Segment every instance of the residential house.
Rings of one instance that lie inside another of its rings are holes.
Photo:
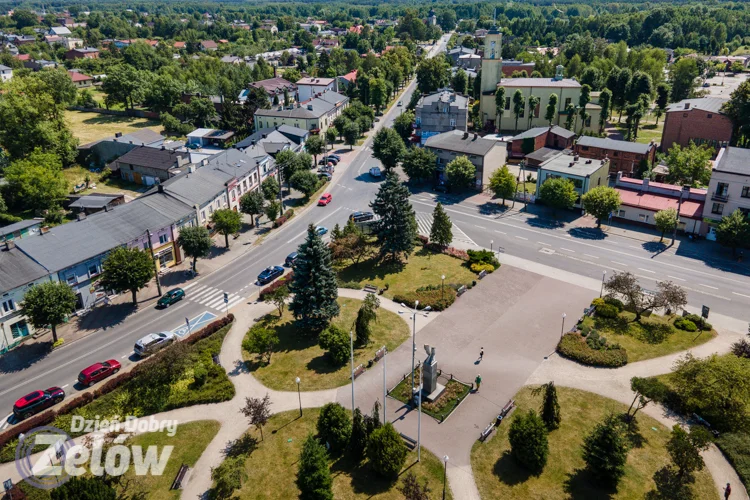
[[[259,28],[260,30],[271,32],[269,33],[274,34],[278,33],[278,27],[277,27],[275,22],[273,21],[268,20],[263,22]]]
[[[239,65],[244,63],[244,59],[237,56],[227,55],[222,57],[220,60],[223,63],[228,64]]]
[[[708,240],[716,240],[716,227],[723,217],[731,214],[736,210],[742,211],[746,216],[750,216],[750,149],[746,149],[728,146],[720,150],[715,161],[708,188],[708,195],[703,212],[705,223],[703,232]]]
[[[29,45],[37,42],[37,37],[33,35],[9,35],[5,38],[16,46]]]
[[[79,196],[77,195],[70,195],[68,198],[69,202],[66,208],[77,212],[89,215],[102,211],[107,211],[118,205],[125,203],[125,198],[123,194],[92,193],[93,194]]]
[[[35,71],[39,71],[43,69],[54,69],[58,67],[58,65],[56,62],[47,60],[33,60],[29,59],[24,62],[24,66]]]
[[[288,125],[307,130],[313,133],[324,133],[333,122],[349,104],[349,98],[333,91],[329,91],[303,104],[288,106],[274,106],[270,109],[258,109],[255,114],[255,124],[256,130],[264,128],[271,128],[282,125]]]
[[[0,242],[11,241],[17,239],[38,235],[44,220],[38,219],[27,219],[6,226],[0,227]]]
[[[62,44],[66,49],[70,50],[83,47],[84,46],[84,42],[82,39],[78,38],[66,37],[62,37]]]
[[[94,81],[93,77],[84,74],[76,71],[68,71],[68,75],[69,75],[74,85],[78,88],[82,88],[89,87],[93,85]]]
[[[337,77],[338,83],[338,87],[340,91],[345,92],[349,87],[351,85],[356,83],[356,80],[358,71],[356,69],[346,74]]]
[[[124,135],[120,132],[110,137],[79,146],[79,160],[81,164],[95,166],[104,166],[133,149],[139,146],[143,145],[154,148],[160,148],[164,143],[164,137],[152,129],[145,128],[139,129]]]
[[[182,173],[189,163],[189,156],[187,152],[170,151],[165,148],[159,149],[148,147],[142,145],[129,151],[110,164],[109,168],[114,172],[118,172],[122,179],[139,184],[150,185],[157,184]]]
[[[620,172],[629,177],[634,177],[655,163],[657,146],[653,141],[647,144],[604,138],[583,136],[578,139],[574,149],[575,153],[583,157],[602,160],[606,158],[610,159],[610,173],[614,174]]]
[[[12,79],[13,75],[13,69],[10,67],[0,64],[0,83],[6,82]]]
[[[234,137],[234,132],[228,131],[204,128],[200,128],[190,132],[187,136],[187,140],[186,145],[193,145],[199,147],[215,146],[220,147],[226,147],[227,143]]]
[[[687,188],[673,185],[654,182],[647,179],[637,179],[625,177],[618,172],[615,188],[620,196],[621,204],[618,210],[613,214],[613,218],[650,227],[655,229],[655,215],[658,211],[672,208],[679,211],[678,231],[695,234],[700,233],[703,217],[704,206],[706,199],[706,189]]]
[[[215,51],[218,49],[218,45],[215,41],[211,40],[205,40],[200,42],[200,49],[203,51]]]
[[[309,136],[309,131],[299,128],[287,125],[281,125],[274,128],[266,128],[258,130],[244,139],[236,143],[233,147],[237,149],[243,150],[255,144],[263,144],[268,154],[274,156],[278,149],[274,146],[265,146],[269,143],[276,144],[288,144],[295,152],[301,150]]]
[[[572,148],[575,137],[575,133],[558,126],[554,125],[550,126],[535,127],[515,136],[511,140],[511,157],[517,158],[526,156],[542,148],[548,148],[559,151],[565,149]]]
[[[544,146],[526,155],[523,160],[525,167],[527,167],[529,171],[533,172],[537,170],[539,166],[549,159],[554,157],[561,153],[561,150]],[[571,153],[571,149],[564,149],[563,152]]]
[[[45,268],[16,248],[13,241],[8,240],[0,246],[0,355],[4,353],[21,343],[28,336],[34,332],[33,327],[23,313],[21,306],[26,291],[35,285],[47,281],[49,274]]]
[[[51,27],[47,32],[48,35],[55,36],[66,37],[70,37],[72,34],[69,28],[62,26],[60,27]]]
[[[561,153],[547,160],[538,167],[536,192],[539,193],[543,183],[552,178],[565,178],[572,181],[579,196],[574,206],[580,208],[582,196],[595,187],[608,185],[609,167],[609,160],[598,160],[582,158],[578,155]]]
[[[458,46],[447,51],[447,55],[450,59],[453,66],[458,66],[459,64],[460,57],[466,55],[475,55],[477,51],[473,48],[467,48],[462,46]]]
[[[670,104],[666,110],[661,141],[661,151],[668,151],[674,143],[686,148],[691,141],[697,144],[708,144],[718,149],[727,146],[731,141],[733,129],[732,121],[725,114],[721,112],[721,108],[727,99],[716,97],[703,97],[705,98],[686,99],[677,103]]]
[[[186,48],[186,42],[182,41],[175,41],[173,44],[173,48],[177,50],[182,50]]]
[[[468,97],[457,93],[450,89],[441,89],[436,92],[428,95],[423,95],[419,100],[415,108],[414,135],[423,146],[428,138],[435,135],[454,130],[467,131],[468,113]]]
[[[99,59],[99,50],[95,48],[86,47],[88,48],[74,48],[66,52],[64,56],[66,60],[87,59]]]
[[[267,93],[271,102],[273,102],[275,97],[277,98],[278,102],[283,103],[285,93],[293,103],[297,92],[297,86],[294,84],[280,77],[275,77],[270,79],[262,80],[250,83],[248,87],[260,88],[264,89]],[[242,101],[247,99],[247,91],[243,91],[239,96],[239,100]]]
[[[62,44],[63,37],[56,35],[46,35],[43,39],[43,41],[49,45],[51,47],[55,45],[56,44]]]
[[[316,78],[306,77],[308,78],[303,78],[296,82],[296,84],[298,91],[298,98],[299,102],[303,103],[322,93],[336,90],[336,79],[332,78]]]
[[[459,57],[457,67],[466,70],[476,71],[480,68],[481,64],[481,56],[477,54],[464,54]]]
[[[493,172],[505,165],[507,157],[507,143],[483,138],[475,134],[457,130],[453,130],[429,137],[425,143],[425,148],[436,154],[437,160],[436,182],[444,184],[447,180],[444,171],[446,165],[459,156],[466,156],[476,168],[475,189],[482,190],[488,188],[490,178]]]

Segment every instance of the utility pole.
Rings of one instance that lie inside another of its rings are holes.
[[[145,233],[147,239],[149,248],[151,255],[152,260],[154,264],[155,270],[155,279],[157,287],[157,292],[160,297],[162,296],[162,292],[161,285],[159,279],[159,272],[160,270],[158,262],[155,256],[151,239],[152,235],[148,229]]]
[[[683,197],[683,194],[687,193],[689,197],[690,187],[691,186],[685,185],[680,192],[680,196],[678,201],[678,205],[675,223],[675,225],[673,229],[672,244],[676,241],[676,237],[677,231],[679,225],[681,205]]]
[[[422,386],[422,364],[420,361],[419,369],[420,367],[419,388],[417,393],[418,401],[418,440],[417,445],[418,457],[417,461],[421,463],[421,412]]]
[[[525,162],[523,159],[520,164],[522,173],[522,177],[521,181],[523,184],[523,195],[524,211],[526,211],[527,207],[526,190],[525,181],[526,183],[525,176]]]

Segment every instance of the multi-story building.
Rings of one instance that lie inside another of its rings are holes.
[[[332,78],[318,78],[306,77],[308,78],[303,78],[296,82],[296,84],[298,91],[298,98],[299,102],[303,103],[322,93],[336,90],[336,79]]]
[[[731,120],[721,112],[721,108],[727,99],[716,97],[703,97],[705,98],[688,99],[669,105],[666,110],[661,141],[661,151],[668,151],[674,143],[686,148],[691,141],[697,144],[708,144],[718,149],[728,145],[732,137],[733,128]]]
[[[657,148],[655,143],[644,144],[606,138],[600,138],[588,136],[582,136],[577,141],[574,149],[575,153],[582,157],[602,160],[606,158],[610,160],[610,173],[614,174],[620,172],[629,177],[635,176],[640,171],[644,171],[655,162]]]
[[[349,104],[349,98],[330,90],[302,104],[298,103],[290,106],[279,105],[268,109],[258,109],[255,114],[255,124],[256,130],[264,128],[272,128],[282,125],[288,125],[307,130],[313,133],[324,133],[333,122]]]
[[[158,149],[142,145],[132,149],[114,161],[109,167],[112,171],[117,172],[124,180],[139,184],[152,185],[164,181],[181,173],[190,161],[188,153],[172,151],[164,148]]]
[[[519,60],[502,60],[502,72],[504,77],[508,78],[512,77],[512,74],[517,71],[526,71],[527,76],[531,75],[535,68],[535,62],[526,62]]]
[[[572,181],[579,196],[574,206],[581,208],[581,196],[582,196],[595,187],[608,185],[609,165],[609,160],[598,160],[582,158],[577,155],[561,153],[542,163],[538,168],[536,192],[539,193],[543,183],[552,178],[565,178]]]
[[[66,52],[64,56],[66,60],[85,59],[99,59],[99,50],[95,48],[88,48],[74,48]]]
[[[415,135],[423,145],[429,137],[453,130],[466,131],[468,119],[468,97],[461,95],[450,89],[442,89],[432,94],[422,96],[415,107]]]
[[[705,223],[703,232],[709,240],[716,240],[716,227],[723,217],[731,214],[736,210],[743,212],[746,216],[750,216],[750,150],[736,147],[725,147],[720,150],[714,164],[708,188],[708,192],[703,214]]]
[[[485,190],[489,185],[489,180],[493,172],[505,165],[507,157],[507,143],[483,138],[477,135],[457,130],[453,130],[429,137],[425,143],[425,147],[437,156],[436,181],[440,183],[448,182],[444,170],[448,163],[461,156],[467,157],[476,168],[476,174],[474,187],[478,190]]]

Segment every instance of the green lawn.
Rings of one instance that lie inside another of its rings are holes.
[[[264,429],[264,440],[260,442],[260,433],[254,430],[249,431],[259,442],[246,461],[247,479],[233,497],[248,500],[290,499],[299,497],[300,493],[295,483],[299,457],[304,440],[311,433],[315,433],[319,409],[305,409],[301,419],[297,410],[273,415]],[[372,499],[383,500],[401,500],[405,497],[396,489],[400,482],[385,481],[371,471],[366,462],[356,465],[345,456],[331,461],[331,468],[333,479],[333,493],[336,500]],[[425,477],[431,490],[430,498],[439,499],[442,493],[443,466],[439,459],[422,448],[422,461],[417,464],[415,451],[408,454],[405,469],[415,474],[422,483]],[[446,498],[452,498],[448,489]]]
[[[316,337],[307,335],[298,329],[291,313],[286,309],[280,321],[277,312],[267,315],[269,327],[277,329],[280,342],[272,354],[270,364],[263,367],[254,356],[246,352],[244,354],[248,366],[256,378],[267,387],[276,390],[296,390],[295,377],[301,377],[301,391],[312,391],[333,388],[347,384],[350,379],[350,363],[340,367],[333,366],[322,348],[318,345]],[[410,330],[405,321],[396,314],[382,308],[377,312],[378,318],[374,324],[370,345],[363,348],[355,348],[355,365],[366,364],[384,344],[391,352],[409,337]],[[339,298],[340,314],[333,323],[347,331],[352,328],[362,301],[355,299]]]
[[[582,325],[594,328],[610,342],[618,343],[627,350],[628,362],[634,362],[658,357],[687,350],[707,342],[717,335],[716,331],[688,332],[675,328],[672,325],[677,316],[661,316],[654,314],[648,317],[643,316],[640,322],[633,321],[635,314],[623,311],[617,319],[594,318],[588,317],[584,318]],[[663,328],[670,333],[660,343],[657,333]]]
[[[619,413],[627,411],[627,405],[587,392],[558,386],[557,391],[562,419],[560,428],[549,433],[549,454],[545,470],[538,476],[531,476],[515,462],[509,452],[508,431],[510,422],[503,422],[498,428],[496,434],[484,443],[477,441],[472,448],[471,461],[478,488],[483,499],[511,498],[516,499],[630,499],[643,498],[646,493],[654,488],[652,476],[660,468],[669,463],[669,457],[664,447],[670,436],[670,430],[642,412],[637,417],[638,434],[641,439],[640,447],[633,447],[628,454],[625,476],[621,479],[616,492],[608,491],[599,487],[584,470],[585,465],[581,455],[581,446],[584,438],[591,430],[594,424],[612,412]],[[706,499],[719,499],[714,484],[706,469],[696,474],[696,482],[694,486],[695,498]],[[523,387],[514,398],[518,406],[513,412],[524,412],[530,409],[538,409],[541,403],[541,396],[531,396],[532,387]]]
[[[339,282],[356,282],[362,285],[373,284],[380,288],[388,284],[388,288],[383,295],[391,299],[394,295],[415,291],[418,287],[428,285],[442,285],[441,276],[445,275],[445,284],[467,284],[476,279],[476,275],[469,270],[460,259],[443,254],[437,254],[419,247],[416,252],[411,255],[405,264],[380,263],[375,258],[362,262],[358,265],[351,264],[338,270]]]
[[[159,133],[163,130],[159,121],[143,118],[123,116],[108,115],[90,112],[67,110],[65,113],[65,117],[71,128],[73,135],[79,140],[80,144],[85,144],[113,136],[118,132],[125,134],[130,133],[143,128],[151,128]]]
[[[145,186],[125,181],[120,177],[113,175],[102,181],[102,173],[94,173],[80,166],[75,166],[62,170],[72,193],[74,186],[84,183],[88,174],[90,184],[96,184],[95,188],[81,191],[77,194],[104,193],[121,193],[134,198],[139,196],[149,188]]]
[[[133,445],[140,445],[145,452],[149,446],[156,445],[160,455],[164,446],[173,446],[167,465],[162,475],[135,476],[132,466],[126,474],[126,478],[135,481],[128,493],[142,492],[151,500],[180,499],[181,490],[169,490],[182,464],[193,467],[210,442],[218,432],[220,428],[219,422],[212,420],[206,420],[181,424],[177,427],[177,431],[173,437],[168,436],[166,432],[157,432],[138,435],[131,439],[128,444]]]
[[[524,183],[519,183],[517,187],[517,192],[524,192],[524,185],[526,193],[535,194],[536,192],[536,182],[522,182]]]
[[[649,144],[652,140],[658,144],[661,140],[664,122],[664,116],[660,117],[658,124],[656,124],[656,118],[654,114],[650,114],[641,120],[637,138],[635,142],[640,143]],[[623,121],[618,125],[615,119],[612,123],[623,135],[623,137],[627,137],[627,131],[624,116]]]

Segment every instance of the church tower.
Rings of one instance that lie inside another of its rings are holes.
[[[502,35],[496,26],[493,26],[485,37],[484,53],[481,64],[481,91],[483,95],[489,92],[494,94],[502,75],[502,60],[501,53]]]

